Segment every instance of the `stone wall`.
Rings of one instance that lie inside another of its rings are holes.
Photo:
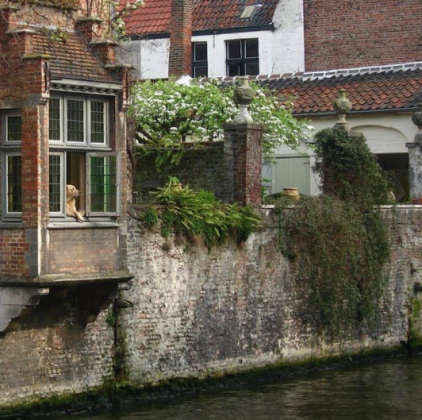
[[[121,309],[120,315],[129,380],[133,385],[153,384],[165,379],[185,377],[201,377],[228,372],[237,372],[273,363],[333,355],[340,352],[340,344],[329,345],[318,342],[316,332],[301,322],[308,292],[307,283],[297,277],[295,265],[278,251],[278,231],[276,221],[270,218],[268,226],[250,237],[243,245],[229,243],[210,252],[198,244],[194,245],[175,237],[164,239],[159,233],[147,230],[135,219],[130,220],[128,228],[128,259],[130,270],[135,276],[131,289],[122,293],[122,297],[132,302],[133,308]],[[28,317],[23,317],[12,325],[12,330],[0,336],[0,407],[56,395],[83,392],[101,385],[113,378],[114,333],[107,320],[107,311],[103,311],[94,323],[87,324],[85,319],[96,288],[80,290],[53,288]],[[380,348],[394,348],[407,341],[414,282],[422,282],[422,208],[408,206],[386,211],[386,218],[391,224],[392,252],[391,275],[380,310],[380,321],[373,337],[363,336],[358,340],[342,344],[342,351],[356,351]],[[420,319],[420,314],[414,314],[413,319]],[[129,210],[136,216],[136,207]]]
[[[392,64],[418,61],[422,59],[422,51],[420,40],[422,33],[422,29],[415,17],[420,15],[422,11],[422,3],[418,0],[397,1],[393,0],[360,0],[348,1],[326,0],[304,0],[305,40],[305,71],[312,71],[347,68]]]
[[[306,310],[307,284],[296,276],[296,267],[278,251],[278,229],[275,221],[263,231],[255,234],[243,245],[230,244],[210,252],[198,246],[193,246],[179,239],[164,239],[158,234],[146,231],[133,220],[129,227],[129,267],[135,278],[132,290],[124,296],[134,303],[134,310],[125,312],[124,322],[127,339],[127,357],[131,380],[145,384],[173,377],[201,377],[207,374],[238,371],[281,361],[288,361],[335,354],[339,351],[339,342],[333,346],[318,342],[316,331],[302,323],[302,312]],[[364,349],[394,347],[408,340],[409,293],[420,275],[418,270],[412,269],[421,259],[422,244],[421,211],[409,207],[396,210],[395,221],[391,233],[393,239],[391,275],[380,310],[380,320],[374,337],[365,336],[358,340],[342,344],[343,350],[356,351]]]

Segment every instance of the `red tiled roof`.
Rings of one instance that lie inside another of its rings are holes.
[[[347,98],[351,101],[352,107],[351,112],[392,111],[408,110],[417,107],[418,103],[422,101],[422,62],[403,65],[333,71],[322,73],[302,73],[266,76],[258,76],[252,79],[286,97],[294,96],[294,113],[298,115],[303,114],[313,114],[334,112],[332,104],[340,89],[345,89]],[[224,78],[224,82],[229,82],[228,78]]]
[[[40,32],[33,35],[33,49],[34,53],[47,54],[51,55],[50,66],[51,74],[53,78],[67,78],[107,82],[113,82],[113,80],[97,58],[91,53],[89,48],[83,39],[78,34],[69,33],[66,42],[58,41],[53,41],[48,32]]]
[[[246,6],[256,4],[257,0],[195,0],[193,10],[193,31],[198,31],[216,29],[241,28],[253,27],[271,24],[275,10],[279,0],[260,0],[261,6],[257,8],[254,14],[249,19],[239,19]],[[144,0],[143,6],[129,13],[124,19],[126,26],[127,33],[130,35],[136,34],[141,35],[169,34],[170,30],[171,0]],[[120,0],[122,5],[126,3],[126,0]]]

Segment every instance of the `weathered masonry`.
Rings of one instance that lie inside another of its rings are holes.
[[[77,309],[85,322],[92,321],[109,300],[118,285],[130,278],[126,268],[126,235],[125,220],[127,196],[125,111],[127,100],[127,68],[114,60],[115,43],[106,39],[106,29],[97,10],[78,10],[79,4],[67,3],[65,11],[60,6],[9,2],[0,6],[0,35],[2,64],[0,68],[0,97],[1,129],[0,154],[0,332],[12,327],[10,321],[40,302],[40,297],[49,295],[49,305],[64,304],[70,292],[80,303]],[[73,185],[80,193],[74,200],[80,213],[85,215],[81,223],[67,212],[67,185]]]

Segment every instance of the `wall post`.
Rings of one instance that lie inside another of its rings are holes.
[[[232,182],[233,197],[233,201],[245,205],[251,205],[257,207],[261,206],[261,178],[262,156],[262,141],[263,125],[252,123],[234,123],[225,125],[224,139],[226,155],[229,161],[228,170],[228,183]],[[233,179],[230,179],[230,171],[232,174]]]

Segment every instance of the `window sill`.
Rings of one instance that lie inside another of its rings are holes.
[[[22,221],[0,221],[0,229],[23,229],[24,227],[24,223],[23,225]]]
[[[82,222],[80,223],[76,221],[70,221],[65,220],[61,221],[49,222],[46,228],[51,230],[58,229],[79,229],[108,228],[119,228],[120,224],[116,222],[108,221]]]

